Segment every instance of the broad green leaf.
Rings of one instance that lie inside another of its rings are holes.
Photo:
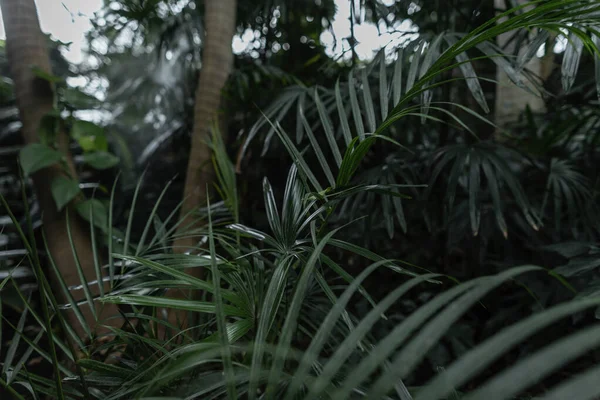
[[[48,146],[52,146],[56,140],[56,136],[60,127],[61,116],[58,110],[54,109],[42,117],[38,130],[38,135],[41,143]]]
[[[108,226],[108,215],[107,210],[105,206],[100,200],[96,199],[88,199],[84,201],[77,204],[76,209],[79,215],[85,220],[91,223],[90,217],[90,213],[94,213],[94,225],[98,228],[102,230],[103,232],[107,232]]]
[[[112,154],[108,152],[104,151],[96,151],[92,152],[83,154],[83,159],[85,163],[98,170],[102,170],[111,168],[119,164],[119,158]]]
[[[73,139],[76,140],[81,147],[85,152],[92,151],[101,151],[106,152],[108,149],[108,143],[103,128],[89,121],[75,120],[73,123],[70,134]]]
[[[361,162],[375,140],[376,136],[369,136],[361,142],[359,137],[353,139],[348,146],[344,155],[335,186],[346,186],[350,181],[354,173],[358,168]]]
[[[34,143],[28,145],[21,149],[19,157],[21,166],[26,177],[36,172],[41,169],[48,167],[57,163],[64,157],[59,151],[53,149],[46,145],[38,143]]]
[[[65,176],[61,175],[53,179],[51,183],[51,188],[52,194],[57,206],[57,209],[60,211],[72,200],[80,193],[79,182]]]

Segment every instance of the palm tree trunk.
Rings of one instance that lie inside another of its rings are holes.
[[[194,217],[188,214],[205,205],[207,195],[206,188],[212,183],[211,152],[205,141],[209,138],[211,124],[216,120],[221,100],[221,93],[232,69],[233,55],[231,47],[231,43],[235,27],[236,10],[237,0],[224,0],[214,1],[205,1],[205,19],[206,37],[202,54],[202,66],[195,97],[194,120],[189,161],[186,176],[183,204],[181,210],[182,224],[182,230],[188,230],[194,227]],[[194,247],[198,242],[197,238],[185,237],[175,241],[174,245],[175,251],[184,252]]]
[[[213,177],[211,158],[211,151],[206,142],[209,138],[212,125],[219,120],[219,108],[222,103],[221,93],[231,72],[233,65],[233,55],[231,45],[236,23],[236,14],[237,0],[205,0],[205,40],[202,55],[202,65],[195,95],[194,119],[190,153],[183,196],[183,202],[180,212],[180,227],[177,238],[173,244],[174,252],[183,253],[192,250],[198,246],[199,238],[192,233],[198,225],[194,211],[206,205],[208,187],[212,185]],[[173,324],[188,325],[185,313],[165,310],[168,314],[168,320]],[[168,290],[167,297],[183,298],[196,295],[178,290]],[[194,268],[185,271],[198,277],[202,277],[202,269]]]
[[[32,65],[48,73],[52,72],[45,37],[40,28],[34,0],[0,0],[6,33],[7,54],[14,83],[15,93],[22,123],[22,134],[27,144],[39,142],[38,131],[42,117],[54,109],[54,91],[52,85],[47,81],[38,77],[33,73]],[[58,212],[50,187],[52,180],[63,173],[60,166],[56,165],[39,171],[32,176],[37,196],[43,215],[43,227],[51,255],[68,286],[81,285],[67,233],[66,217],[65,212]],[[89,232],[76,218],[74,207],[70,204],[71,235],[87,281],[96,279]],[[61,131],[57,139],[57,146],[63,152],[73,173],[74,169],[68,149],[68,137]],[[85,332],[73,314],[68,313],[69,323],[82,338]],[[91,310],[81,307],[87,321],[93,332],[98,324],[92,316]],[[116,307],[104,307],[98,316],[106,316],[116,311]],[[56,286],[56,293],[61,293],[60,286]]]

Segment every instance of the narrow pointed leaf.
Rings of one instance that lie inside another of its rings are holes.
[[[475,391],[466,396],[464,400],[484,399],[488,400],[500,400],[513,397],[531,385],[539,382],[557,369],[598,346],[600,342],[600,327],[596,326],[573,334],[554,343],[521,361],[515,365],[499,374]],[[505,384],[510,381],[510,385]]]
[[[325,175],[328,180],[331,187],[335,186],[335,180],[333,174],[329,165],[322,150],[309,124],[304,115],[304,112],[301,108],[299,111],[299,117],[303,123],[304,129],[308,137],[315,154],[320,164]]]
[[[340,80],[336,81],[335,90],[336,103],[341,126],[344,139],[347,146],[351,144],[352,138],[352,134],[349,125],[344,103],[342,99],[339,81]]]
[[[376,129],[376,121],[374,108],[373,104],[373,100],[371,94],[367,72],[366,68],[361,69],[361,81],[363,96],[363,101],[366,113],[368,126],[371,133],[374,133]]]
[[[349,95],[353,118],[358,136],[362,142],[365,137],[365,132],[361,113],[356,92],[355,81],[353,71],[350,71],[348,78],[348,83]]]
[[[564,92],[569,92],[573,85],[574,84],[583,51],[583,41],[576,35],[573,33],[568,37],[567,46],[564,55],[561,69],[562,77],[561,81]]]
[[[413,87],[415,83],[419,69],[420,59],[421,61],[421,55],[422,49],[424,45],[424,42],[421,42],[416,48],[412,56],[413,58],[409,70],[406,85],[405,92],[407,95]]]
[[[293,261],[291,258],[287,258],[278,263],[273,274],[260,311],[258,325],[252,357],[252,362],[250,372],[249,390],[248,395],[251,400],[255,398],[259,382],[260,373],[263,371],[263,359],[265,346],[267,342],[268,335],[280,306],[288,276],[288,272]]]
[[[318,112],[325,132],[326,138],[328,142],[335,161],[338,167],[340,166],[342,161],[342,157],[335,138],[335,134],[332,123],[326,110],[322,102],[318,93],[318,89],[315,87],[314,97]]]
[[[380,65],[379,74],[379,92],[380,98],[381,120],[385,120],[388,114],[389,98],[389,90],[387,80],[387,71],[385,59],[385,53],[383,50],[380,54],[379,65]]]
[[[468,61],[468,57],[466,53],[461,53],[456,56],[456,60],[459,64],[459,67],[465,79],[468,88],[479,105],[484,110],[485,114],[490,112],[484,93],[472,63]],[[446,36],[446,40],[450,46],[456,44],[456,39],[451,36]]]
[[[393,86],[393,107],[397,106],[399,102],[402,95],[403,73],[404,51],[402,48],[398,53],[397,59],[394,65]]]
[[[519,322],[501,331],[468,352],[450,366],[442,373],[435,377],[419,395],[416,400],[436,399],[441,397],[450,390],[452,386],[460,386],[496,360],[502,355],[531,336],[559,320],[600,304],[600,298],[590,298],[583,300],[573,301],[558,305]]]
[[[375,383],[366,397],[370,398],[379,398],[392,388],[396,378],[403,379],[425,356],[431,348],[444,334],[454,322],[474,304],[479,301],[485,295],[506,281],[524,273],[535,271],[541,267],[525,266],[510,270],[492,277],[482,280],[479,285],[453,302],[451,306],[444,310],[426,324],[410,342],[402,348],[399,354],[395,356],[391,366]]]

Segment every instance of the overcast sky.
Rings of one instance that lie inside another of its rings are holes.
[[[69,53],[64,53],[68,60],[77,63],[82,61],[82,47],[85,46],[85,33],[91,28],[90,19],[93,15],[102,5],[102,0],[36,0],[41,26],[44,32],[51,33],[54,38],[66,43],[73,42]],[[3,21],[0,18],[0,37],[5,39],[4,26]]]
[[[36,0],[42,30],[51,33],[54,38],[66,43],[72,42],[70,51],[64,54],[69,61],[76,63],[81,62],[83,57],[82,50],[86,45],[84,33],[91,28],[90,19],[93,15],[102,5],[102,0]],[[397,42],[402,40],[398,34],[387,34],[380,37],[374,24],[362,24],[355,27],[355,34],[359,43],[356,47],[357,54],[363,59],[370,59],[373,54],[373,49],[377,49],[391,42]],[[349,36],[350,26],[348,18],[350,0],[336,0],[338,11],[333,23],[333,28],[338,39]],[[321,38],[322,42],[329,47],[329,54],[334,55],[340,54],[344,45],[348,47],[348,43],[339,43],[334,54],[333,50],[333,36],[329,33],[325,33]],[[243,43],[239,37],[233,42],[234,48],[242,48]],[[0,18],[0,38],[5,38],[3,22]],[[411,27],[408,22],[398,29],[407,29]],[[386,4],[395,0],[381,0]]]

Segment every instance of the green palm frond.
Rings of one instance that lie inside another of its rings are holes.
[[[504,205],[507,201],[502,188],[506,188],[532,228],[536,230],[540,227],[539,217],[529,202],[522,187],[507,160],[515,154],[491,143],[481,142],[474,145],[455,145],[440,149],[435,159],[429,188],[433,187],[444,169],[450,172],[447,177],[446,199],[450,212],[454,205],[458,190],[462,187],[468,198],[468,207],[472,233],[476,236],[479,233],[482,185],[485,180],[493,206],[497,225],[505,237],[508,235],[506,220],[503,213]],[[430,195],[429,189],[426,196]]]
[[[18,233],[39,286],[41,313],[29,304],[28,297],[15,285],[26,307],[16,325],[2,318],[13,334],[1,369],[0,384],[23,399],[16,387],[25,387],[32,397],[104,399],[173,398],[347,399],[351,398],[436,400],[463,396],[468,399],[509,399],[522,394],[569,363],[600,346],[600,331],[595,323],[569,333],[510,363],[519,346],[550,331],[554,324],[600,306],[597,292],[548,307],[494,332],[442,368],[419,389],[404,385],[416,376],[431,350],[442,341],[451,329],[476,308],[486,304],[487,296],[535,273],[544,278],[597,272],[597,248],[593,245],[570,249],[569,263],[544,275],[545,268],[527,265],[459,283],[440,273],[416,274],[410,264],[387,258],[339,237],[355,221],[335,220],[334,212],[353,207],[359,196],[383,199],[384,213],[407,231],[402,191],[416,192],[418,179],[401,170],[398,160],[388,160],[389,171],[367,163],[379,144],[400,148],[401,121],[410,116],[427,121],[445,120],[468,131],[467,123],[434,98],[446,72],[458,67],[478,105],[486,112],[488,107],[470,58],[476,51],[500,65],[517,85],[525,85],[528,78],[523,66],[547,33],[566,29],[571,39],[562,72],[565,89],[571,89],[583,49],[598,53],[593,29],[600,5],[580,0],[533,1],[538,7],[507,12],[465,36],[449,33],[416,41],[398,52],[398,61],[389,66],[382,54],[372,65],[352,71],[332,89],[294,87],[284,93],[284,101],[267,110],[252,132],[255,137],[263,126],[268,127],[267,138],[277,135],[293,159],[281,200],[275,187],[265,177],[262,187],[269,233],[244,224],[239,215],[236,178],[231,163],[216,135],[212,142],[222,201],[195,212],[206,223],[189,233],[209,247],[189,254],[173,254],[168,244],[178,233],[177,208],[163,221],[158,219],[158,205],[168,195],[165,187],[137,239],[132,218],[144,189],[140,180],[123,231],[114,228],[114,189],[107,207],[99,198],[87,211],[94,247],[96,281],[87,282],[79,265],[80,286],[71,289],[58,277],[61,296],[52,291],[41,266],[29,213],[26,231],[12,215],[4,198],[0,197]],[[492,203],[497,227],[507,236],[506,204],[515,205],[533,229],[542,223],[515,175],[514,154],[493,143],[478,140],[473,144],[461,143],[445,146],[435,154],[427,197],[433,194],[432,186],[446,178],[445,202],[452,211],[461,196],[472,234],[480,232],[483,201]],[[542,216],[551,203],[557,213],[575,219],[577,206],[589,203],[590,185],[570,163],[556,158],[550,165]],[[87,333],[93,335],[82,313],[100,303],[122,304],[123,326],[112,328],[113,343],[87,347],[66,320],[64,310],[72,312]],[[597,367],[590,363],[573,376],[547,384],[546,399],[591,399],[598,395]],[[490,42],[500,33],[526,28],[540,29],[523,56],[513,59]],[[436,282],[434,296],[404,315],[382,336],[373,331],[396,304]],[[194,312],[202,316],[199,323],[182,332],[156,312],[165,307]],[[388,291],[368,293],[365,283],[382,267],[397,273],[399,283]],[[35,354],[53,364],[53,380],[28,372],[25,362]],[[167,288],[186,288],[202,294],[201,299],[176,299],[159,296]],[[338,250],[363,260],[356,276],[335,254]],[[116,345],[125,348],[113,365],[95,359]],[[284,118],[294,109],[297,135],[292,139],[283,129]],[[360,317],[353,313],[353,297],[361,295],[370,306]],[[33,337],[24,329],[25,318],[33,318],[40,329]],[[191,267],[208,271],[202,280],[184,272]],[[451,105],[473,116],[484,118],[462,105]],[[167,329],[166,338],[156,335],[157,323]],[[59,362],[62,357],[74,365],[73,371]],[[104,246],[107,250],[105,266],[100,261]],[[130,12],[146,12],[142,5]]]
[[[569,221],[569,226],[576,226],[575,222],[579,216],[584,215],[583,219],[586,219],[585,215],[592,196],[589,186],[588,179],[574,168],[570,163],[564,160],[552,159],[551,162],[541,212],[544,213],[549,203],[552,202],[554,210],[554,218],[551,219],[555,222],[557,231],[560,231],[561,222],[566,208],[566,215]]]
[[[357,136],[364,139],[365,126],[373,133],[381,133],[396,121],[408,115],[418,114],[426,118],[432,98],[432,89],[446,83],[440,79],[442,73],[456,68],[460,70],[469,90],[484,111],[490,112],[479,80],[467,53],[477,49],[485,58],[490,59],[506,72],[513,83],[527,90],[526,83],[529,79],[523,72],[523,66],[535,53],[539,38],[546,39],[549,31],[563,34],[559,29],[570,32],[562,73],[565,84],[570,88],[578,70],[579,60],[584,48],[596,55],[600,54],[598,47],[594,45],[595,31],[592,16],[598,13],[598,6],[591,4],[583,7],[580,0],[563,2],[554,0],[525,11],[523,6],[507,11],[468,34],[446,33],[430,38],[420,38],[397,52],[391,82],[388,87],[387,61],[382,51],[369,66],[350,73],[346,84],[336,86],[335,95],[337,104],[333,104],[334,92],[320,88],[290,87],[265,113],[265,118],[278,122],[291,110],[294,103],[299,103],[296,119],[301,119],[303,111],[308,106],[299,100],[311,99],[318,107],[318,91],[325,91],[322,103],[330,114],[338,115],[347,143],[350,137]],[[520,29],[537,29],[539,33],[531,42],[530,50],[514,61],[510,54],[506,54],[491,41],[499,34]],[[246,138],[245,148],[265,124],[265,119],[260,119]],[[378,80],[379,104],[374,101],[370,84],[372,80]],[[320,110],[321,120],[315,119],[328,136],[333,136]],[[270,129],[265,140],[266,148],[275,130]],[[518,10],[523,12],[503,21],[504,17]],[[417,99],[421,106],[419,111],[410,104]],[[375,108],[380,110],[381,119],[377,122]],[[349,127],[347,115],[352,115],[353,126]],[[297,129],[298,138],[304,137],[304,133]],[[410,63],[409,69],[405,68],[405,63]],[[359,97],[363,99],[361,108]],[[390,103],[392,107],[388,114]]]
[[[512,269],[496,276],[482,278],[459,285],[440,294],[420,308],[402,322],[388,336],[361,351],[358,345],[385,310],[401,297],[435,275],[426,275],[412,279],[392,292],[365,316],[342,342],[325,355],[323,346],[333,325],[342,315],[347,302],[363,280],[383,263],[375,263],[363,272],[346,290],[321,323],[308,351],[299,352],[290,347],[289,342],[285,340],[274,343],[263,341],[247,345],[242,342],[228,346],[234,359],[238,360],[246,352],[260,348],[265,357],[255,358],[250,368],[236,362],[228,382],[234,382],[239,393],[256,393],[256,389],[270,382],[271,389],[266,389],[266,398],[294,398],[301,389],[305,395],[301,398],[384,398],[394,387],[399,379],[406,378],[423,359],[428,348],[434,345],[460,316],[492,290],[519,276],[541,269],[531,266]],[[521,342],[562,319],[581,311],[600,304],[599,298],[588,298],[559,305],[534,315],[500,331],[445,368],[425,386],[410,394],[420,400],[444,398],[475,377]],[[518,394],[579,355],[598,346],[598,327],[591,327],[563,338],[538,351],[506,371],[490,379],[466,397],[474,399],[492,397],[502,399]],[[162,358],[148,371],[135,371],[118,367],[104,368],[104,374],[122,380],[122,385],[113,398],[124,398],[133,390],[141,391],[147,395],[158,394],[161,387],[168,387],[203,364],[207,367],[218,361],[223,348],[216,342],[186,344]],[[221,373],[219,378],[188,388],[182,396],[215,391],[216,398],[227,398],[227,381]],[[573,382],[580,382],[578,390],[595,394],[596,384],[581,384],[580,375],[572,378]],[[298,286],[290,300],[302,302],[305,295],[305,286]],[[562,391],[563,384],[549,389],[547,396],[552,395],[554,389]],[[295,320],[296,316],[291,310],[285,321]],[[379,370],[383,373],[371,377],[371,373]],[[535,366],[535,374],[525,373]],[[276,362],[282,358],[286,360],[285,364]],[[506,385],[508,379],[514,384]],[[274,367],[278,372],[274,377]]]

